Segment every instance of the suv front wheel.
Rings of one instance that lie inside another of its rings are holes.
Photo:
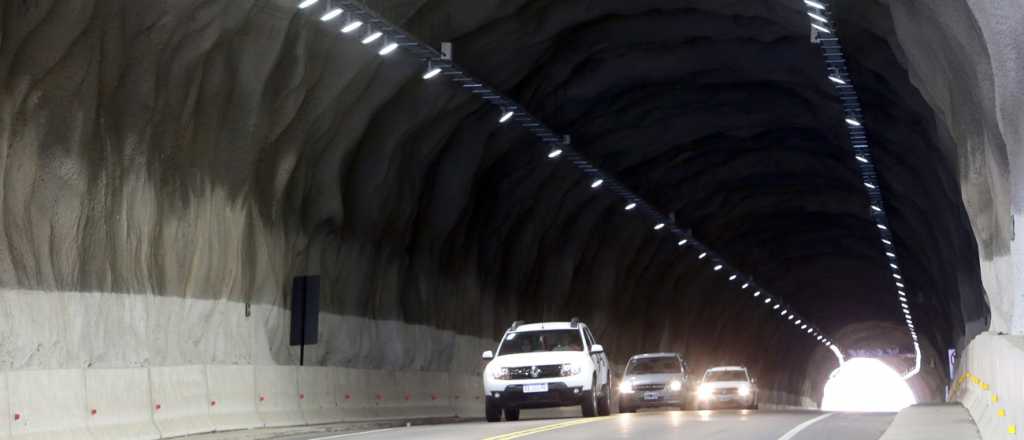
[[[502,408],[489,399],[485,400],[485,414],[487,422],[501,422]]]

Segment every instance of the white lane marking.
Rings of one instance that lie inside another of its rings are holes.
[[[815,418],[804,422],[798,425],[777,440],[789,440],[793,439],[796,435],[813,424],[830,416],[834,413],[828,413]]]
[[[351,433],[335,435],[326,437],[317,437],[309,440],[331,440],[343,438],[350,437],[365,435],[390,431],[397,429],[398,428],[387,428],[385,429],[381,429],[366,431]]]

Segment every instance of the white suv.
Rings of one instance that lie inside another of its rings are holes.
[[[588,327],[575,318],[570,322],[556,322],[524,324],[518,320],[506,331],[495,353],[484,351],[482,358],[489,361],[483,372],[486,419],[490,422],[499,422],[503,411],[507,421],[519,420],[520,409],[542,408],[580,405],[584,417],[610,414],[610,376],[607,357],[601,345],[596,342]]]

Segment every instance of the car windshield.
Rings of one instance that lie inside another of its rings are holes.
[[[745,371],[741,370],[721,370],[717,371],[709,371],[705,374],[704,381],[708,382],[743,381],[747,381],[747,376]]]
[[[549,330],[514,332],[507,334],[500,347],[498,355],[503,355],[536,352],[561,351],[583,351],[582,339],[579,330],[573,329],[566,330]]]
[[[626,370],[626,375],[658,374],[673,373],[681,373],[681,366],[676,357],[647,357],[645,358],[635,358],[629,361]]]

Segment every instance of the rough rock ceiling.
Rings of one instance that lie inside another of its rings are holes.
[[[471,335],[495,337],[512,319],[565,319],[576,314],[593,324],[614,358],[652,349],[683,351],[697,368],[720,362],[746,362],[771,387],[807,396],[819,392],[832,355],[768,314],[688,253],[649,230],[651,225],[622,211],[621,201],[590,189],[576,170],[548,159],[523,131],[495,124],[498,112],[443,81],[421,81],[422,65],[398,54],[384,60],[284,1],[4,3],[0,60],[4,243],[0,248],[0,279],[5,287],[90,292],[134,292],[281,305],[291,274],[322,273],[331,313],[429,324]],[[519,100],[557,130],[573,135],[574,145],[789,303],[849,348],[909,348],[873,225],[843,135],[839,111],[796,0],[749,1],[607,0],[428,0],[373,3],[427,42],[454,41],[457,62]],[[989,316],[979,282],[975,244],[960,198],[951,139],[907,79],[884,2],[860,2],[837,13],[872,132],[883,189],[928,357],[931,392],[943,377],[942,353]],[[346,345],[354,336],[345,333],[332,342]]]
[[[457,62],[516,98],[560,132],[571,133],[576,147],[675,219],[832,333],[863,322],[901,322],[873,221],[846,142],[838,102],[824,76],[820,53],[809,41],[807,25],[798,2],[645,1],[487,2],[480,4],[453,0],[426,2],[405,24],[430,42],[453,41]],[[507,150],[488,168],[476,199],[488,215],[481,228],[500,231],[483,268],[510,314],[534,318],[576,313],[599,319],[605,337],[623,342],[621,346],[655,348],[660,343],[706,351],[709,340],[733,340],[729,333],[761,334],[762,317],[739,309],[751,304],[718,280],[691,252],[680,252],[620,211],[617,199],[590,194],[572,172],[540,163],[541,150],[525,145]],[[965,321],[987,319],[977,271],[975,246],[960,198],[949,137],[909,81],[884,3],[873,2],[837,9],[854,75],[863,98],[882,181],[916,310],[927,338],[940,352],[965,334]],[[872,343],[906,349],[908,344],[885,325]],[[568,265],[573,262],[570,281],[549,272]],[[643,328],[645,332],[622,331],[622,326]],[[545,218],[553,209],[560,218]]]

